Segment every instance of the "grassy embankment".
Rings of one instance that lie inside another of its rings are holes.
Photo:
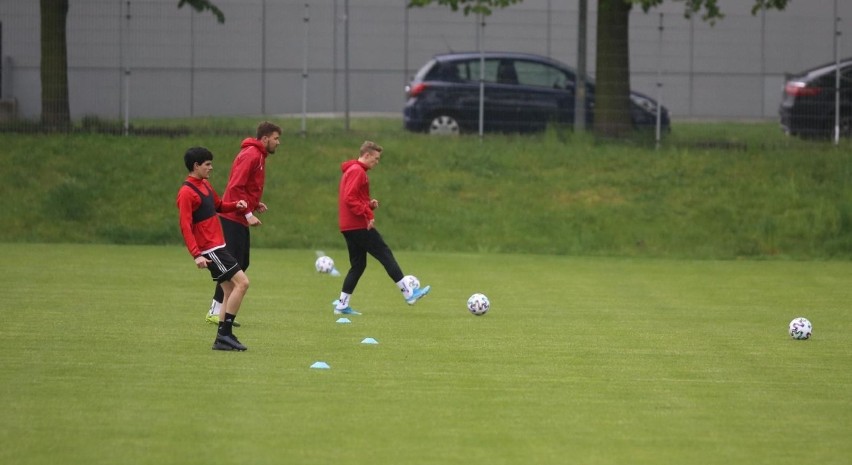
[[[387,148],[380,166],[371,173],[372,192],[381,202],[377,226],[398,250],[482,251],[551,254],[699,258],[847,258],[852,255],[852,154],[848,141],[840,146],[785,138],[774,124],[678,124],[659,150],[645,144],[601,142],[554,132],[531,136],[489,135],[481,143],[477,137],[437,138],[403,132],[395,119],[358,119],[347,134],[336,120],[310,120],[308,138],[298,136],[299,120],[282,120],[286,134],[278,152],[269,159],[265,201],[271,208],[253,239],[256,246],[283,248],[326,248],[340,245],[336,225],[336,192],[340,162],[354,155],[362,139],[374,139]],[[256,119],[228,119],[167,122],[178,127],[191,124],[191,134],[174,137],[99,135],[95,134],[45,135],[0,134],[0,188],[8,206],[0,211],[0,241],[113,243],[118,244],[179,244],[173,196],[186,173],[180,156],[190,145],[206,145],[217,155],[212,181],[221,194],[242,136],[251,134]]]

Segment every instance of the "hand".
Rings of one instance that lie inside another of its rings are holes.
[[[194,260],[198,269],[205,269],[211,261],[206,258],[202,255],[198,256]]]
[[[374,228],[374,224],[375,220],[374,219],[370,219],[367,224],[367,230],[370,230]]]
[[[236,205],[236,208],[239,210],[245,210],[247,207],[248,206],[246,201],[244,200],[239,200]]]
[[[378,208],[379,204],[378,200],[376,199],[371,199],[369,204],[371,209],[375,210],[376,209]]]
[[[257,207],[255,210],[256,213],[263,213],[268,210],[268,209],[267,205],[262,202],[259,202]]]
[[[255,216],[253,215],[246,219],[250,227],[258,226],[262,225],[262,222]]]

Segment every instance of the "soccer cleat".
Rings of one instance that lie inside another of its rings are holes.
[[[217,340],[218,341],[214,341],[214,343],[211,350],[229,351],[237,350],[235,349],[229,345],[224,343]]]
[[[236,338],[231,335],[225,335],[217,334],[216,338],[214,342],[214,349],[217,344],[224,344],[230,346],[234,350],[243,351],[247,350],[247,347],[241,344]],[[220,348],[216,350],[221,350]]]
[[[414,289],[411,296],[405,299],[409,305],[414,305],[416,302],[427,294],[428,294],[432,287],[427,285],[427,286],[420,288]]]
[[[332,304],[334,309],[334,314],[355,315],[361,315],[361,313],[353,309],[349,306],[343,309],[338,309],[337,306],[338,302],[339,304],[339,300],[335,300]]]

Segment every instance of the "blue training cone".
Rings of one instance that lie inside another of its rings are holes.
[[[378,344],[378,342],[376,339],[369,337],[364,339],[360,342],[363,344]]]
[[[321,361],[317,361],[310,366],[310,368],[319,369],[330,369],[330,366],[325,362]]]

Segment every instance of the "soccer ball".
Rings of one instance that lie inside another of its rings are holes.
[[[490,301],[484,294],[476,293],[471,295],[467,302],[467,307],[470,312],[474,315],[479,316],[483,315],[489,311],[490,307]]]
[[[809,339],[812,333],[812,326],[811,322],[807,318],[799,317],[792,320],[789,325],[789,333],[792,338],[799,340],[804,340]]]
[[[322,256],[316,259],[315,265],[316,271],[320,273],[330,273],[334,268],[334,261],[330,257],[326,256]]]
[[[403,283],[407,289],[414,290],[420,288],[420,284],[419,280],[416,276],[410,275],[406,275],[403,279]]]

